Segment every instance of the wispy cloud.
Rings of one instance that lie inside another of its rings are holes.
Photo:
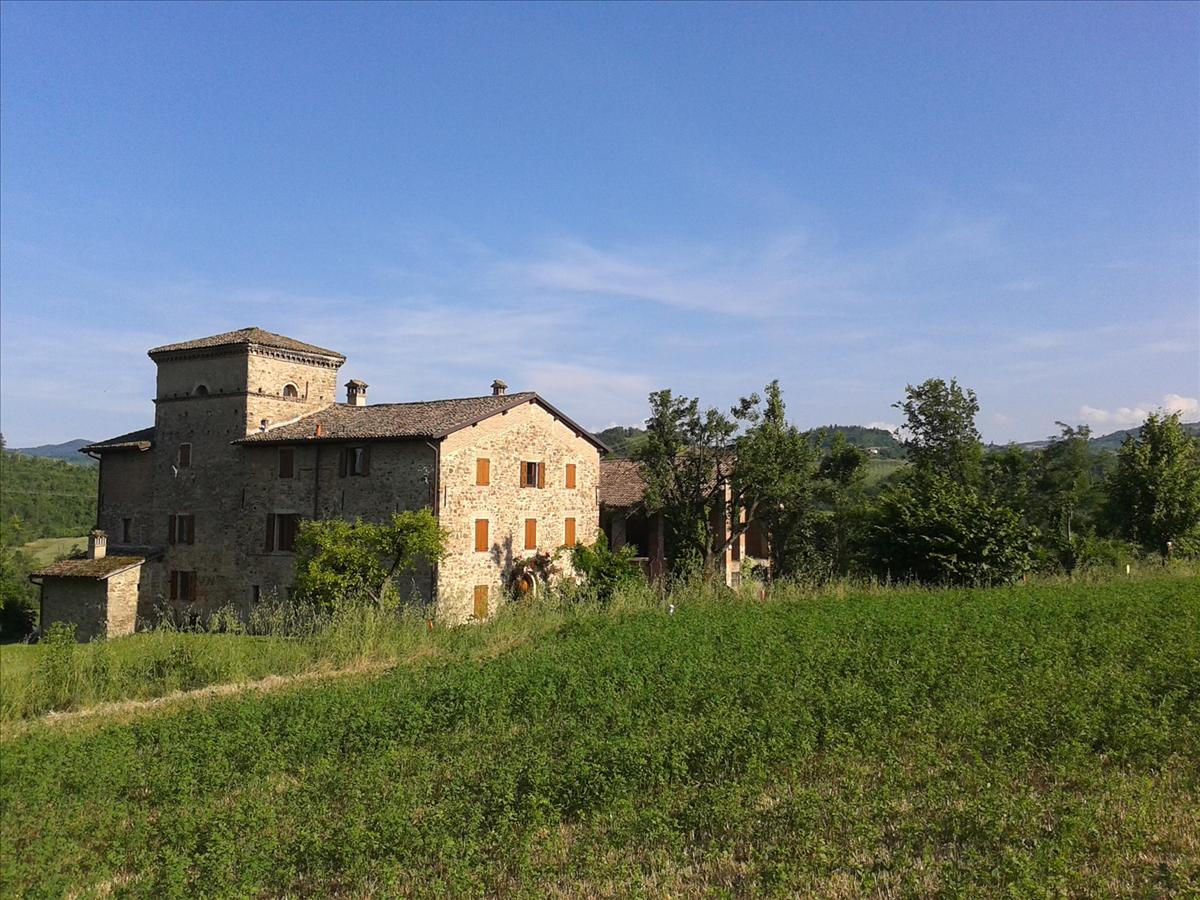
[[[1131,427],[1142,424],[1151,412],[1179,413],[1186,422],[1200,415],[1200,399],[1173,394],[1166,394],[1159,404],[1143,404],[1132,406],[1124,406],[1109,410],[1086,405],[1079,407],[1079,418],[1087,424],[1099,426]]]

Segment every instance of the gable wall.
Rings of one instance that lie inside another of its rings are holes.
[[[595,540],[599,519],[598,501],[599,453],[596,447],[537,404],[527,403],[450,435],[442,441],[440,515],[442,526],[449,532],[448,555],[439,568],[438,583],[439,616],[458,622],[471,617],[474,586],[487,585],[491,587],[490,611],[503,601],[505,580],[514,560],[533,555],[524,548],[525,519],[536,518],[538,550],[555,552],[564,542],[564,519],[569,516],[576,518],[576,540],[587,544]],[[520,487],[520,462],[537,460],[545,464],[545,488]],[[489,519],[489,551],[476,553],[474,523],[477,518]],[[476,486],[476,460],[481,456],[490,459],[490,485]],[[565,488],[565,466],[569,461],[576,464],[576,488]]]

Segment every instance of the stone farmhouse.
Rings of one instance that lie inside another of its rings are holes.
[[[431,508],[449,535],[447,557],[400,587],[426,602],[436,602],[438,616],[451,622],[487,617],[501,601],[513,560],[596,538],[600,519],[600,460],[607,447],[536,392],[508,393],[504,382],[494,381],[489,394],[469,398],[367,405],[367,384],[349,380],[344,403],[335,397],[344,355],[255,327],[150,349],[157,371],[154,426],[82,448],[100,462],[97,530],[89,541],[88,559],[62,562],[41,571],[44,625],[60,617],[76,620],[81,636],[127,633],[165,608],[204,614],[231,603],[244,610],[268,596],[286,593],[292,581],[295,537],[300,520],[336,517],[384,522],[396,511]]]

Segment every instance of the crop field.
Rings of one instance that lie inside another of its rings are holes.
[[[766,602],[685,592],[673,596],[675,614],[644,597],[602,608],[510,608],[485,626],[416,630],[397,666],[382,674],[350,676],[99,716],[6,722],[0,788],[0,895],[7,896],[835,896],[989,896],[1072,895],[1193,896],[1200,890],[1200,587],[1194,578],[1163,577],[983,590],[905,590],[819,595],[779,591]],[[23,666],[31,678],[46,666],[35,657]],[[231,636],[179,636],[217,643]]]

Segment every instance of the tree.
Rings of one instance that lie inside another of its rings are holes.
[[[685,566],[690,558],[700,562],[707,577],[715,572],[717,558],[757,520],[766,527],[772,546],[786,546],[783,530],[797,530],[808,510],[817,453],[804,435],[786,421],[786,411],[778,381],[771,381],[763,393],[742,398],[729,417],[712,408],[701,414],[698,400],[673,396],[669,389],[650,395],[651,412],[645,443],[635,452],[647,485],[646,504],[650,511],[663,513],[670,558]]]
[[[855,544],[859,543],[865,507],[862,488],[866,473],[867,455],[861,448],[850,444],[844,435],[836,432],[817,468],[817,497],[830,507],[826,545],[826,552],[832,572],[845,575],[849,572]]]
[[[433,565],[444,556],[447,535],[428,509],[397,513],[385,524],[366,523],[359,519],[352,523],[339,519],[302,522],[296,540],[296,593],[298,597],[326,608],[332,608],[343,602],[365,599],[378,604],[397,592],[395,583],[403,575],[415,572],[421,564]]]
[[[593,545],[575,544],[569,551],[572,565],[575,571],[583,577],[585,589],[601,603],[608,603],[621,587],[636,583],[641,579],[641,571],[635,559],[635,548],[628,544],[614,551],[610,549],[604,532],[600,531]]]
[[[894,403],[893,407],[902,411],[906,417],[904,445],[910,462],[918,473],[934,472],[968,483],[975,483],[978,479],[983,447],[974,420],[980,408],[973,390],[963,390],[954,378],[948,383],[941,379],[929,379],[917,386],[907,385],[905,400]]]
[[[1028,526],[1017,512],[1000,504],[982,488],[982,446],[975,425],[978,404],[973,391],[961,389],[955,380],[930,379],[918,386],[906,388],[906,400],[893,405],[904,410],[911,472],[885,488],[874,516],[871,545],[872,564],[880,575],[943,583],[985,584],[1012,580],[1030,569],[1036,531]],[[989,472],[999,486],[1010,480],[1003,470]]]
[[[1200,441],[1188,435],[1181,427],[1178,414],[1151,413],[1137,435],[1127,438],[1118,452],[1117,466],[1110,483],[1108,513],[1121,534],[1151,552],[1166,554],[1168,542],[1194,539],[1200,526]]]

